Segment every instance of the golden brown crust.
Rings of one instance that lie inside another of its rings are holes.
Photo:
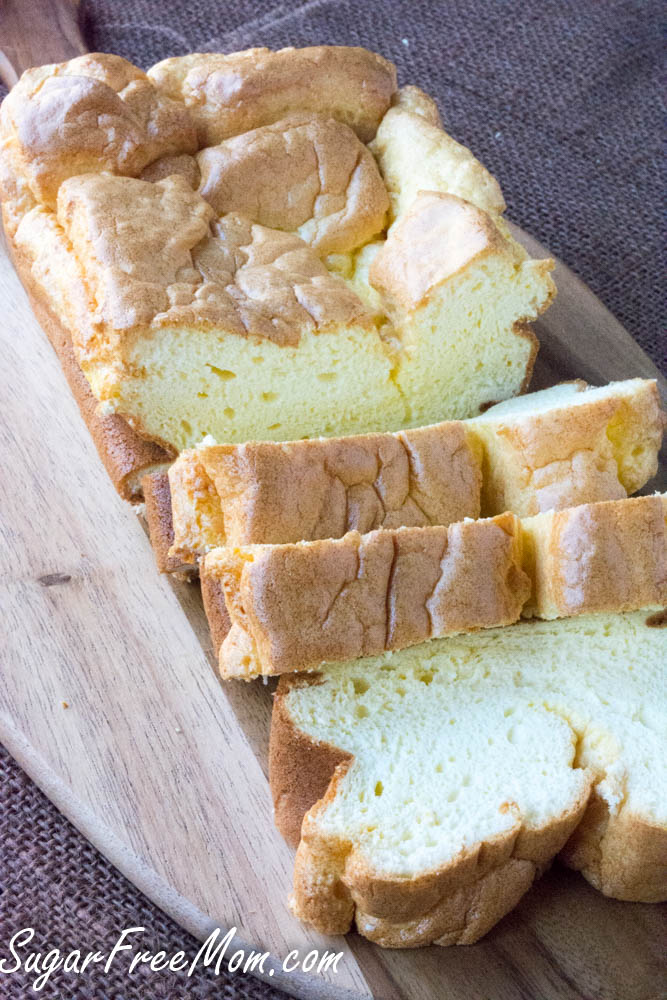
[[[617,814],[610,815],[608,803],[594,790],[584,817],[572,834],[560,854],[561,860],[570,867],[582,872],[593,885],[607,896],[627,901],[660,902],[667,899],[667,829],[633,813],[624,805]]]
[[[667,417],[662,411],[656,381],[638,379],[618,384],[618,389],[600,397],[580,379],[573,383],[574,391],[560,403],[544,411],[489,414],[471,425],[484,449],[482,511],[487,516],[509,508],[522,516],[531,516],[550,509],[562,509],[579,504],[620,498],[641,488],[657,472],[657,458]]]
[[[32,193],[38,202],[53,209],[60,184],[67,178],[79,174],[101,171],[136,176],[151,162],[161,156],[196,152],[195,127],[186,108],[160,93],[141,70],[117,56],[105,54],[88,54],[64,63],[38,67],[26,71],[3,103],[0,128],[6,157],[10,159],[17,173],[26,177]]]
[[[183,569],[182,562],[169,554],[174,538],[171,510],[171,494],[168,473],[164,471],[150,474],[144,477],[141,484],[145,506],[145,514],[151,542],[154,552],[159,573],[176,572]]]
[[[214,653],[218,656],[220,648],[230,629],[231,623],[226,604],[224,592],[218,580],[205,572],[201,572],[200,577],[203,604],[209,627]]]
[[[461,423],[449,422],[408,431],[281,443],[267,442],[202,447],[182,453],[170,470],[174,531],[173,555],[186,562],[193,562],[215,545],[283,543],[341,536],[352,529],[364,533],[375,529],[448,523],[478,515],[481,483],[479,451],[475,441]],[[298,494],[299,504],[290,502]]]
[[[273,123],[292,111],[323,113],[353,128],[363,143],[372,139],[396,89],[396,72],[394,66],[380,56],[362,48],[335,46],[321,46],[300,49],[286,48],[275,52],[265,48],[257,48],[231,54],[199,53],[164,60],[151,68],[147,74],[158,89],[171,98],[182,100],[189,109],[197,126],[200,146],[212,145],[251,129]]]
[[[505,251],[505,242],[488,213],[454,195],[422,191],[417,196],[411,207],[392,228],[370,267],[369,278],[371,285],[383,293],[388,299],[407,311],[415,309],[423,304],[433,290],[485,255]]]
[[[523,613],[548,618],[607,611],[620,612],[667,603],[667,557],[666,502],[662,496],[656,495],[577,506],[561,511],[542,514],[521,523],[531,539],[531,559],[534,585],[531,600]]]
[[[197,157],[201,178],[199,192],[213,207],[218,216],[236,211],[262,226],[296,233],[321,254],[350,252],[368,242],[383,229],[389,205],[388,195],[372,154],[346,125],[324,116],[293,112],[274,124],[249,131],[201,151]]]
[[[284,703],[285,695],[296,687],[319,682],[315,674],[306,676],[286,675],[281,678],[275,697],[272,711],[269,756],[269,778],[274,807],[274,818],[277,828],[291,846],[298,847],[303,817],[314,804],[325,795],[331,779],[338,766],[351,759],[351,754],[323,741],[316,742],[295,726]]]
[[[68,383],[107,472],[119,494],[127,500],[141,497],[140,479],[142,471],[171,462],[173,454],[153,443],[142,439],[119,415],[103,415],[75,356],[69,332],[50,308],[42,289],[33,277],[30,262],[8,234],[7,241],[16,271],[26,291],[34,314],[55,350]]]
[[[369,323],[369,317],[359,298],[337,277],[330,274],[313,250],[295,235],[261,227],[232,212],[215,222],[212,208],[177,174],[154,183],[109,174],[70,178],[60,186],[57,217],[83,270],[86,284],[97,303],[95,331],[75,330],[75,346],[82,356],[84,368],[104,366],[111,372],[124,361],[124,343],[145,330],[175,325],[219,327],[227,333],[268,339],[280,344],[298,345],[301,330],[324,329],[331,324]],[[101,398],[112,389],[100,386]]]
[[[489,521],[464,521],[445,527],[386,529],[363,535],[353,531],[339,539],[275,546],[222,547],[209,553],[205,561],[206,572],[217,577],[223,586],[232,626],[220,652],[220,670],[225,677],[273,674],[310,668],[323,661],[338,661],[404,647],[434,637],[515,622],[530,593],[530,581],[521,568],[519,525],[514,515],[505,514]]]

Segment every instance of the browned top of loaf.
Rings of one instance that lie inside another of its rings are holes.
[[[445,422],[437,425],[389,434],[370,434],[341,439],[320,439],[287,443],[255,442],[237,446],[215,446],[203,449],[196,455],[214,483],[222,504],[227,544],[280,543],[339,537],[352,529],[364,533],[380,528],[443,524],[478,515],[481,478],[480,466],[461,422]]]
[[[370,318],[360,300],[339,277],[331,276],[314,251],[295,235],[265,228],[232,213],[216,221],[211,207],[178,175],[154,183],[106,174],[91,174],[66,180],[59,189],[57,215],[86,274],[90,289],[97,301],[98,335],[113,343],[113,333],[149,326],[180,324],[223,327],[228,332],[267,338],[281,344],[298,344],[301,329],[321,329],[330,324],[370,323]]]
[[[369,274],[371,284],[406,310],[414,309],[427,300],[430,292],[455,275],[477,258],[494,251],[512,252],[487,213],[452,194],[421,191],[410,208],[392,227],[385,242],[373,260]]]
[[[53,209],[60,183],[68,177],[93,171],[108,171],[118,174],[135,176],[154,159],[169,154],[192,153],[197,149],[196,131],[190,115],[184,105],[159,92],[144,72],[118,56],[106,54],[87,54],[64,63],[36,67],[25,72],[2,104],[2,132],[8,155],[13,158],[16,171],[25,173],[37,201]]]
[[[349,127],[326,116],[300,112],[290,114],[274,124],[251,130],[200,152],[197,157],[201,180],[199,191],[219,215],[238,212],[267,227],[294,232],[321,253],[345,252],[367,243],[383,229],[389,202],[387,191],[372,154]]]
[[[222,581],[233,628],[221,648],[222,673],[243,674],[247,642],[238,643],[240,631],[254,643],[257,673],[278,673],[308,668],[327,660],[343,660],[408,646],[433,637],[516,621],[530,592],[530,582],[522,569],[517,519],[509,513],[484,521],[463,521],[453,525],[376,531],[364,536],[352,531],[340,539],[276,546],[214,549],[206,558],[205,570]],[[235,661],[236,651],[241,648],[239,665]]]
[[[265,48],[257,48],[227,55],[214,53],[198,53],[167,59],[152,67],[148,74],[160,91],[169,96],[184,101],[196,123],[200,146],[215,144],[227,138],[276,121],[293,111],[324,113],[352,127],[364,143],[372,139],[396,89],[396,72],[394,66],[382,57],[363,48],[328,46],[287,48],[275,52]]]

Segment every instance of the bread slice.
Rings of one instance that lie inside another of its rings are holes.
[[[212,550],[205,559],[203,577],[217,579],[223,588],[231,627],[220,648],[221,676],[243,678],[312,669],[324,661],[335,661],[403,648],[431,638],[514,622],[522,615],[550,618],[600,611],[623,611],[667,601],[667,494],[586,505],[542,514],[523,521],[508,513],[479,521],[466,520],[453,525],[379,530],[363,536],[351,531],[342,538],[281,545],[227,546]]]
[[[456,141],[443,130],[436,107],[430,97],[415,87],[408,86],[400,89],[394,96],[391,107],[383,117],[371,146],[385,181],[390,196],[392,220],[396,220],[410,209],[420,191],[448,192],[476,206],[496,219],[500,218],[505,209],[505,202],[498,182],[474,156],[470,150]]]
[[[642,487],[655,474],[664,421],[655,381],[634,379],[595,389],[578,380],[492,407],[485,416],[464,422],[448,422],[402,432],[289,442],[251,442],[239,445],[206,444],[181,453],[168,472],[144,483],[151,538],[160,571],[195,570],[199,559],[215,546],[278,543],[340,536],[351,529],[364,533],[377,528],[450,523],[465,517],[492,516],[508,509],[521,516],[617,497]],[[485,507],[481,511],[480,486]]]
[[[667,898],[667,829],[664,665],[667,660],[665,618],[646,609],[619,615],[602,614],[513,625],[506,628],[430,642],[408,650],[323,668],[317,675],[281,677],[274,705],[270,759],[276,822],[290,842],[298,842],[292,902],[294,913],[323,933],[344,933],[354,924],[360,934],[388,948],[474,943],[511,909],[557,854],[608,896],[650,902]]]
[[[655,475],[666,418],[662,410],[656,381],[630,379],[594,389],[579,381],[566,383],[494,406],[472,422],[475,435],[484,447],[482,510],[485,514],[508,508],[524,516],[596,500],[613,499],[634,493]]]
[[[352,531],[340,539],[272,546],[225,547],[213,550],[206,558],[204,574],[221,581],[232,626],[219,651],[222,676],[244,678],[312,668],[324,660],[339,660],[407,646],[428,638],[516,621],[530,594],[530,580],[522,570],[518,519],[508,513],[489,520],[459,522],[455,525],[381,530],[364,535]]]
[[[117,415],[139,436],[169,451],[193,446],[208,433],[223,441],[280,440],[386,430],[479,413],[487,404],[525,388],[537,345],[526,325],[545,308],[553,294],[549,261],[528,262],[493,217],[454,194],[436,192],[437,211],[418,202],[385,240],[389,193],[367,146],[395,93],[395,71],[384,59],[359,49],[327,48],[191,56],[165,62],[146,75],[122,59],[94,55],[28,72],[8,99],[0,121],[0,171],[6,228],[43,300],[70,335],[76,359],[104,416]]]

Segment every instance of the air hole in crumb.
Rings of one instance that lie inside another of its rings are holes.
[[[425,672],[419,675],[419,680],[426,685],[430,685],[433,679],[433,672]]]
[[[354,678],[353,681],[354,691],[356,695],[361,695],[367,692],[369,688],[369,683],[365,679],[359,678]]]
[[[208,367],[210,371],[223,381],[231,380],[236,378],[236,374],[229,370],[219,368],[212,364],[206,363],[206,367]]]
[[[374,792],[375,796],[380,797],[383,793],[383,789],[384,791],[383,785],[381,781],[378,781],[375,786]]]
[[[272,430],[271,431],[279,429],[281,427],[281,423],[279,422],[271,425],[269,425],[268,430]]]
[[[324,372],[326,373],[321,373],[317,376],[320,381],[326,382],[330,382],[336,379],[336,373],[330,372]]]
[[[368,716],[369,712],[367,707],[363,705],[360,705],[356,707],[355,713],[357,718],[363,718]]]
[[[226,407],[223,412],[225,417],[228,419],[232,419],[235,415],[235,411],[234,408],[230,407]]]
[[[203,392],[198,392],[197,394],[199,398],[208,398],[208,393],[201,391]]]
[[[443,765],[442,763],[438,763],[435,768],[435,772],[438,773],[443,773]]]
[[[181,420],[181,427],[183,431],[187,434],[191,434],[192,432],[192,428],[189,422],[185,420]]]
[[[278,395],[274,392],[268,391],[266,392],[262,392],[261,397],[262,395],[262,400],[267,402],[276,400]]]

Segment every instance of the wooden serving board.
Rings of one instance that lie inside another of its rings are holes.
[[[557,867],[533,887],[518,908],[477,945],[465,948],[382,951],[360,937],[324,939],[301,926],[286,909],[294,858],[273,827],[266,771],[272,686],[218,681],[197,585],[179,584],[158,575],[142,524],[131,508],[117,497],[100,463],[47,339],[40,329],[4,251],[0,257],[2,407],[0,433],[2,671],[0,679],[0,738],[27,772],[81,831],[140,889],[193,934],[202,939],[216,926],[237,927],[240,940],[282,959],[290,949],[344,951],[336,975],[283,974],[278,960],[270,981],[298,997],[363,997],[438,1000],[443,997],[498,1000],[586,998],[640,1000],[659,995],[661,908],[604,899],[577,875]],[[557,266],[558,299],[536,328],[542,343],[535,379],[538,387],[578,375],[598,384],[617,378],[658,375],[652,363],[589,290],[562,265]],[[530,238],[517,233],[536,257],[547,253]]]

